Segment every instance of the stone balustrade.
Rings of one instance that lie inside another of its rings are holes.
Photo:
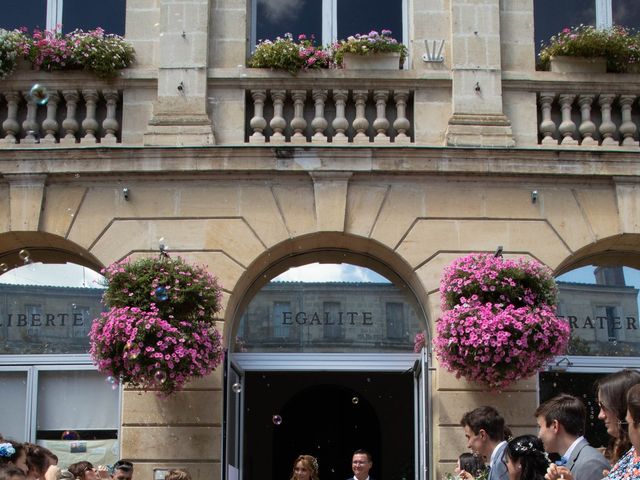
[[[77,144],[85,145],[98,144],[116,144],[121,142],[122,104],[122,94],[118,89],[112,88],[87,88],[56,88],[48,90],[48,101],[43,105],[39,105],[36,99],[29,94],[29,89],[9,88],[0,90],[0,146],[14,146],[18,144],[26,146],[49,145],[59,144],[67,146]]]
[[[581,89],[565,88],[552,91],[541,91],[537,93],[538,111],[538,126],[539,144],[543,146],[567,146],[639,148],[638,129],[640,122],[640,107],[637,95],[629,93],[611,93],[599,88],[585,92]]]
[[[324,144],[329,143],[338,145],[355,144],[410,144],[414,142],[412,126],[413,112],[412,103],[414,90],[406,89],[377,89],[355,88],[267,89],[247,89],[247,131],[246,140],[253,144],[269,143],[274,144],[290,143],[295,144]]]

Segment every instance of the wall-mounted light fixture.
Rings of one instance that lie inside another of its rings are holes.
[[[122,190],[122,194],[125,201],[129,201],[130,197],[130,190],[126,187],[125,186]]]
[[[537,190],[533,190],[531,193],[531,201],[533,204],[537,203],[538,197],[538,192]]]

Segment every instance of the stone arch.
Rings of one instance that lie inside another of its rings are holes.
[[[571,255],[563,260],[555,269],[555,274],[558,275],[580,267],[593,264],[596,259],[599,265],[624,265],[640,269],[640,234],[620,234],[605,238],[585,246],[577,250]]]
[[[225,311],[224,337],[228,346],[238,326],[241,314],[254,295],[269,281],[290,268],[316,262],[323,263],[346,263],[369,268],[391,280],[398,288],[407,290],[407,298],[414,302],[413,308],[425,319],[425,326],[429,339],[431,326],[427,314],[429,310],[427,291],[412,267],[398,254],[386,246],[372,239],[338,232],[323,232],[309,234],[284,241],[263,252],[250,264],[236,283]]]
[[[103,267],[103,263],[81,246],[60,236],[46,232],[26,231],[13,231],[0,234],[0,263],[5,263],[10,270],[25,264],[20,257],[20,251],[24,249],[28,251],[31,259],[36,262],[49,263],[62,263],[71,262],[98,271]]]

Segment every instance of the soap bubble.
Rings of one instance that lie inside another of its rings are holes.
[[[352,401],[352,404],[357,405],[359,402],[359,398],[356,396],[354,396],[351,401]]]
[[[281,425],[282,421],[282,417],[279,415],[273,415],[272,417],[272,421],[274,425]]]
[[[158,301],[166,301],[168,298],[167,292],[165,287],[160,286],[156,288],[155,292],[155,296]]]
[[[0,272],[4,273],[8,271],[8,265],[5,263],[0,263]]]
[[[80,437],[78,433],[79,432],[68,430],[67,430],[62,433],[61,438],[63,440],[78,440]]]
[[[242,391],[242,385],[239,383],[234,383],[232,386],[232,391],[235,393],[241,393]]]
[[[111,385],[117,384],[117,381],[115,377],[111,376],[107,376],[105,381],[110,384],[113,384]]]
[[[49,98],[49,94],[46,88],[39,84],[34,84],[30,90],[29,95],[34,102],[39,105],[47,105]]]
[[[162,370],[157,370],[154,374],[154,379],[155,379],[157,383],[164,383],[167,379],[167,373]]]

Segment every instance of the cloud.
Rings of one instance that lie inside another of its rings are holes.
[[[102,282],[104,277],[95,271],[79,265],[70,263],[64,264],[50,264],[34,263],[13,269],[4,274],[0,275],[0,283],[11,284],[49,286],[77,287],[96,288],[102,287]]]
[[[279,22],[280,23],[293,19],[301,14],[300,10],[303,6],[303,2],[300,0],[258,0],[258,7],[262,15],[271,23]]]
[[[369,269],[349,264],[324,264],[315,263],[292,268],[272,280],[276,282],[337,282],[389,283],[386,278]]]

